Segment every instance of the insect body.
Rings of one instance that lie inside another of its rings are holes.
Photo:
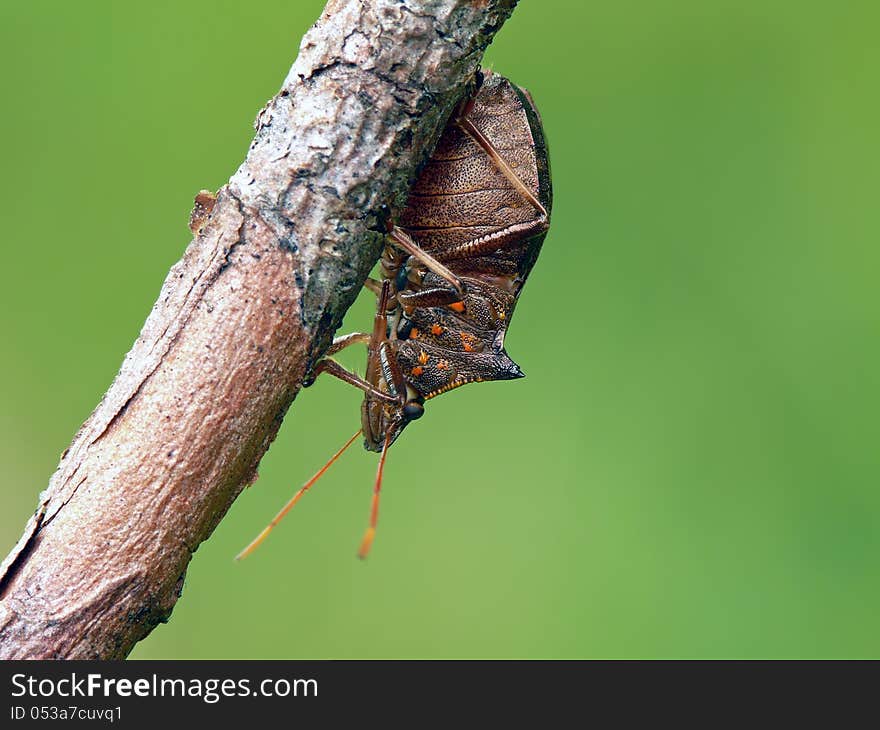
[[[366,286],[377,294],[378,304],[371,334],[356,332],[336,339],[314,373],[327,372],[363,390],[362,427],[296,495],[239,557],[247,555],[362,431],[366,449],[381,452],[369,525],[358,555],[365,558],[373,539],[378,513],[378,497],[387,450],[409,423],[424,415],[424,402],[467,383],[523,377],[523,373],[504,350],[504,339],[517,299],[538,255],[549,225],[551,189],[547,150],[540,119],[529,94],[500,75],[478,73],[474,92],[460,105],[410,192],[406,208],[388,231],[388,241],[381,259],[381,280],[368,279]],[[363,379],[344,368],[329,356],[357,342],[368,345],[367,370]]]

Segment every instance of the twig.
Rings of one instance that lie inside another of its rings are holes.
[[[327,345],[382,249],[383,203],[398,210],[419,163],[425,159],[493,36],[515,6],[512,0],[333,0],[309,32],[280,92],[261,110],[247,159],[218,194],[215,206],[180,261],[172,268],[149,317],[108,392],[67,449],[19,543],[0,567],[0,658],[122,658],[159,623],[167,620],[178,597],[192,553],[211,533],[243,487],[255,479],[257,467],[303,381]]]

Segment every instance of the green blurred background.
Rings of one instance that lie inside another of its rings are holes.
[[[544,117],[556,187],[553,226],[507,337],[508,349],[529,376],[523,381],[469,386],[436,400],[390,453],[375,551],[365,564],[354,557],[367,517],[376,457],[360,450],[347,454],[254,557],[238,565],[231,560],[291,494],[358,426],[359,393],[329,379],[302,393],[262,465],[260,477],[194,557],[174,616],[137,647],[132,657],[867,657],[880,655],[878,383],[878,246],[879,12],[871,2],[825,3],[691,0],[586,2],[523,2],[487,52],[487,63],[532,91]],[[248,149],[254,115],[284,79],[303,33],[321,12],[321,1],[89,3],[3,1],[0,22],[3,254],[0,461],[3,465],[0,553],[13,545],[66,445],[111,381],[159,291],[164,276],[189,241],[186,221],[194,192],[223,185]],[[372,313],[368,296],[350,311],[345,329],[362,328]]]

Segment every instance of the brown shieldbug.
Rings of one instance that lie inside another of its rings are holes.
[[[365,285],[379,297],[372,333],[357,332],[336,338],[314,371],[328,373],[363,390],[362,425],[349,441],[300,489],[256,539],[239,554],[240,559],[252,552],[291,508],[362,432],[367,450],[381,452],[375,483],[369,525],[357,554],[366,557],[375,533],[382,476],[387,450],[409,423],[423,416],[425,401],[467,383],[518,378],[524,374],[504,350],[504,339],[517,299],[538,255],[548,229],[552,195],[548,155],[540,117],[529,94],[498,74],[477,74],[474,90],[456,111],[411,190],[406,208],[388,230],[387,244],[380,261],[381,280],[368,279]],[[344,368],[330,356],[357,342],[368,346],[367,366],[364,379]]]

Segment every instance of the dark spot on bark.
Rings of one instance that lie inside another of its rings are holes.
[[[396,147],[398,153],[402,154],[410,150],[412,146],[413,136],[412,131],[407,128],[402,131],[397,142]]]
[[[382,203],[378,208],[372,211],[366,216],[365,223],[368,230],[385,235],[389,230],[389,222],[391,218],[391,209],[386,203]]]

